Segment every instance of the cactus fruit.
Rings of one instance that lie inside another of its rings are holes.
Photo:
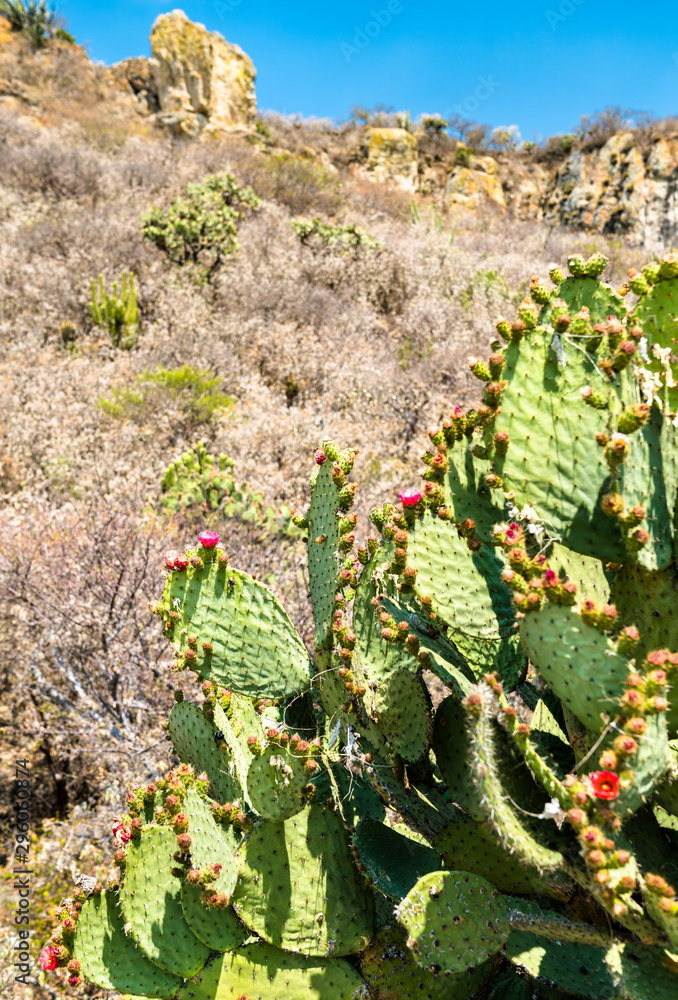
[[[676,588],[678,472],[673,345],[678,313],[673,294],[678,264],[673,254],[632,275],[626,299],[599,280],[607,260],[570,256],[568,278],[557,265],[549,271],[555,290],[535,278],[515,320],[498,322],[506,348],[471,364],[483,387],[475,410],[456,407],[441,428],[431,428],[422,481],[370,512],[380,537],[357,542],[351,471],[357,453],[324,440],[311,461],[311,505],[294,522],[306,532],[315,651],[311,657],[278,600],[259,582],[230,565],[209,524],[196,547],[165,553],[166,590],[151,606],[174,649],[173,673],[190,669],[202,682],[202,706],[177,691],[166,729],[180,763],[152,786],[132,791],[114,828],[115,860],[122,875],[109,890],[65,900],[40,964],[140,997],[217,1000],[227,996],[464,1000],[471,997],[667,1000],[678,995],[678,753]],[[184,455],[184,467],[209,467],[200,453]]]

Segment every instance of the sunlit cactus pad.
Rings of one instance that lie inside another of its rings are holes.
[[[227,546],[207,527],[195,547],[165,553],[166,578],[162,599],[151,604],[171,648],[168,667],[176,702],[165,727],[175,766],[160,779],[131,789],[113,830],[115,849],[109,884],[84,883],[59,906],[57,925],[39,960],[45,971],[61,970],[59,989],[83,984],[164,1000],[607,1000],[676,1000],[678,987],[678,630],[676,625],[678,448],[676,363],[678,255],[669,254],[631,273],[619,292],[601,280],[608,260],[597,253],[550,267],[548,282],[534,275],[514,318],[499,318],[489,357],[468,359],[480,387],[475,407],[454,406],[440,427],[431,428],[420,479],[372,509],[367,538],[352,507],[357,486],[350,478],[357,452],[325,439],[313,450],[308,508],[292,517],[307,539],[310,610],[305,643],[273,592],[228,560]],[[177,685],[191,673],[199,682],[203,703]]]

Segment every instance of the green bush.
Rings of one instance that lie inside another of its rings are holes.
[[[188,423],[195,425],[208,422],[216,415],[233,406],[236,401],[219,390],[221,379],[204,370],[196,369],[187,364],[175,369],[158,368],[154,371],[146,370],[137,375],[133,387],[114,389],[110,399],[100,397],[99,405],[103,412],[109,416],[120,419],[129,419],[142,424],[162,406],[173,404],[181,407]]]
[[[293,220],[291,224],[294,231],[303,244],[307,245],[314,239],[320,241],[324,246],[332,249],[353,250],[364,247],[370,249],[381,249],[383,245],[359,226],[352,224],[337,226],[324,222],[316,217],[311,220]]]
[[[315,210],[330,215],[336,212],[341,202],[340,185],[332,173],[320,164],[306,157],[283,153],[265,156],[256,175],[257,190],[265,197],[287,207],[294,214]]]
[[[180,265],[190,263],[205,265],[208,280],[226,258],[237,253],[239,246],[237,239],[238,224],[248,210],[256,210],[262,202],[249,187],[241,188],[229,173],[208,176],[203,183],[187,185],[185,196],[175,199],[166,210],[154,208],[142,220],[142,232],[146,240],[153,243],[168,256],[171,261]]]
[[[20,32],[30,38],[37,48],[44,46],[47,40],[62,29],[55,29],[55,12],[48,7],[46,0],[0,0],[0,15],[7,20],[12,31]]]

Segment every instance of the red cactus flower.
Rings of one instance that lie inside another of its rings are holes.
[[[556,587],[559,583],[559,578],[555,571],[549,569],[546,571],[542,580],[542,585],[546,588],[552,588]]]
[[[175,568],[175,560],[178,554],[175,550],[169,550],[165,552],[164,558],[167,568],[171,570]]]
[[[48,972],[55,970],[57,968],[59,961],[58,953],[55,948],[50,945],[48,945],[42,952],[39,959],[39,962],[43,969]]]
[[[318,466],[322,465],[326,460],[326,455],[322,449],[316,449],[314,452],[315,461]]]
[[[177,554],[174,560],[174,568],[178,570],[185,570],[187,567],[189,562],[188,557],[185,553],[181,552],[182,553]]]
[[[131,831],[128,825],[127,825],[118,817],[113,827],[113,836],[115,841],[119,843],[127,843],[131,838]]]
[[[619,778],[614,772],[608,771],[592,772],[589,776],[593,791],[595,797],[606,800],[612,800],[618,797],[619,791]]]
[[[422,497],[421,491],[416,487],[414,488],[406,489],[399,493],[399,498],[404,507],[413,507],[421,501]]]
[[[199,543],[206,549],[211,549],[215,548],[219,541],[219,535],[213,531],[204,531],[199,534]]]

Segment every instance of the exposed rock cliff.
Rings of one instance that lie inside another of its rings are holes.
[[[213,131],[239,131],[252,129],[256,117],[255,70],[251,61],[239,46],[229,43],[217,32],[210,32],[202,25],[191,22],[180,9],[156,18],[151,35],[151,70],[162,122],[181,132],[196,134],[206,127]]]

